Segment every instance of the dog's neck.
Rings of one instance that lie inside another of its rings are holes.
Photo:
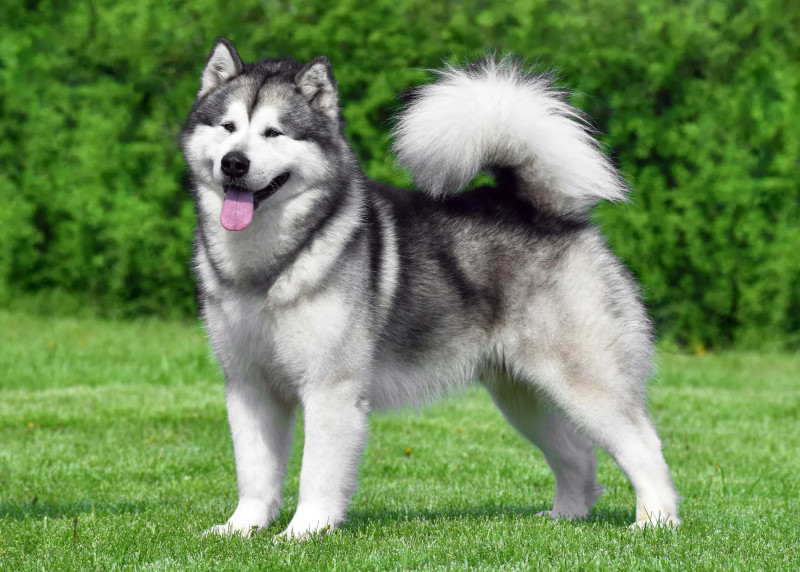
[[[220,223],[223,193],[220,188],[199,185],[196,190],[198,222],[198,249],[204,249],[208,264],[214,265],[214,281],[229,287],[251,291],[255,294],[270,294],[282,300],[291,298],[310,288],[315,288],[328,266],[339,254],[364,220],[364,186],[362,180],[355,179],[340,184],[332,183],[312,187],[304,186],[301,181],[288,181],[280,191],[257,208],[251,224],[245,230],[236,232],[225,230]]]

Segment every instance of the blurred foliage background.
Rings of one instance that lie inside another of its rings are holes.
[[[557,69],[560,84],[574,91],[573,102],[590,114],[635,191],[631,204],[599,206],[596,215],[614,248],[645,284],[645,294],[662,338],[691,347],[800,345],[800,4],[795,0],[681,0],[583,0],[432,1],[424,0],[169,1],[141,0],[38,1],[3,0],[0,15],[0,305],[30,304],[42,312],[90,312],[118,316],[191,317],[195,311],[190,258],[193,218],[177,138],[199,84],[199,74],[216,35],[231,38],[246,61],[288,54],[302,61],[323,53],[332,61],[340,88],[348,134],[369,176],[407,186],[407,176],[394,167],[387,138],[399,91],[428,80],[425,68],[439,67],[443,61],[478,57],[488,49],[518,54],[541,69]]]

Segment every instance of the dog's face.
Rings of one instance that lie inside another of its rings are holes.
[[[290,59],[263,60],[254,64],[243,64],[233,45],[226,40],[218,39],[202,73],[201,88],[182,136],[183,148],[196,193],[213,193],[222,204],[220,222],[227,230],[244,230],[250,223],[257,207],[275,195],[275,201],[319,183],[326,175],[325,151],[336,146],[341,136],[341,124],[336,87],[327,58],[317,58],[305,65]]]

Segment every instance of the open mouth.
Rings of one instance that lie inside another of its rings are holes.
[[[270,182],[267,186],[253,194],[254,202],[254,208],[258,207],[259,204],[271,196],[285,184],[289,178],[290,174],[291,173],[287,172],[278,176]]]
[[[225,196],[220,217],[220,221],[223,227],[230,231],[241,231],[248,227],[252,220],[254,209],[263,201],[270,197],[282,187],[289,178],[290,173],[286,172],[273,179],[266,187],[254,192],[234,184],[224,187]]]

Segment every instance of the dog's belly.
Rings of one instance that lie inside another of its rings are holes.
[[[459,390],[477,379],[479,369],[476,363],[461,363],[456,360],[443,360],[420,364],[396,362],[392,363],[379,363],[375,365],[369,384],[369,395],[370,407],[378,409],[390,409],[409,405],[418,406],[430,401],[446,393]]]
[[[347,380],[360,386],[373,408],[396,408],[407,404],[418,405],[451,390],[458,390],[479,377],[486,348],[478,347],[474,336],[440,341],[422,350],[394,344],[389,348],[379,342],[362,308],[349,304],[341,293],[331,292],[292,306],[278,309],[270,307],[263,298],[240,295],[227,297],[222,304],[210,305],[205,310],[205,322],[215,350],[222,362],[228,378],[244,376],[261,378],[275,390],[284,395],[298,399],[306,386]]]
[[[492,375],[497,360],[493,358],[495,342],[490,335],[476,328],[466,329],[456,332],[445,330],[432,335],[422,347],[418,344],[398,341],[376,348],[370,366],[369,393],[370,403],[373,408],[394,408],[406,405],[421,405],[449,392],[460,390],[472,383],[481,381],[488,375]]]

